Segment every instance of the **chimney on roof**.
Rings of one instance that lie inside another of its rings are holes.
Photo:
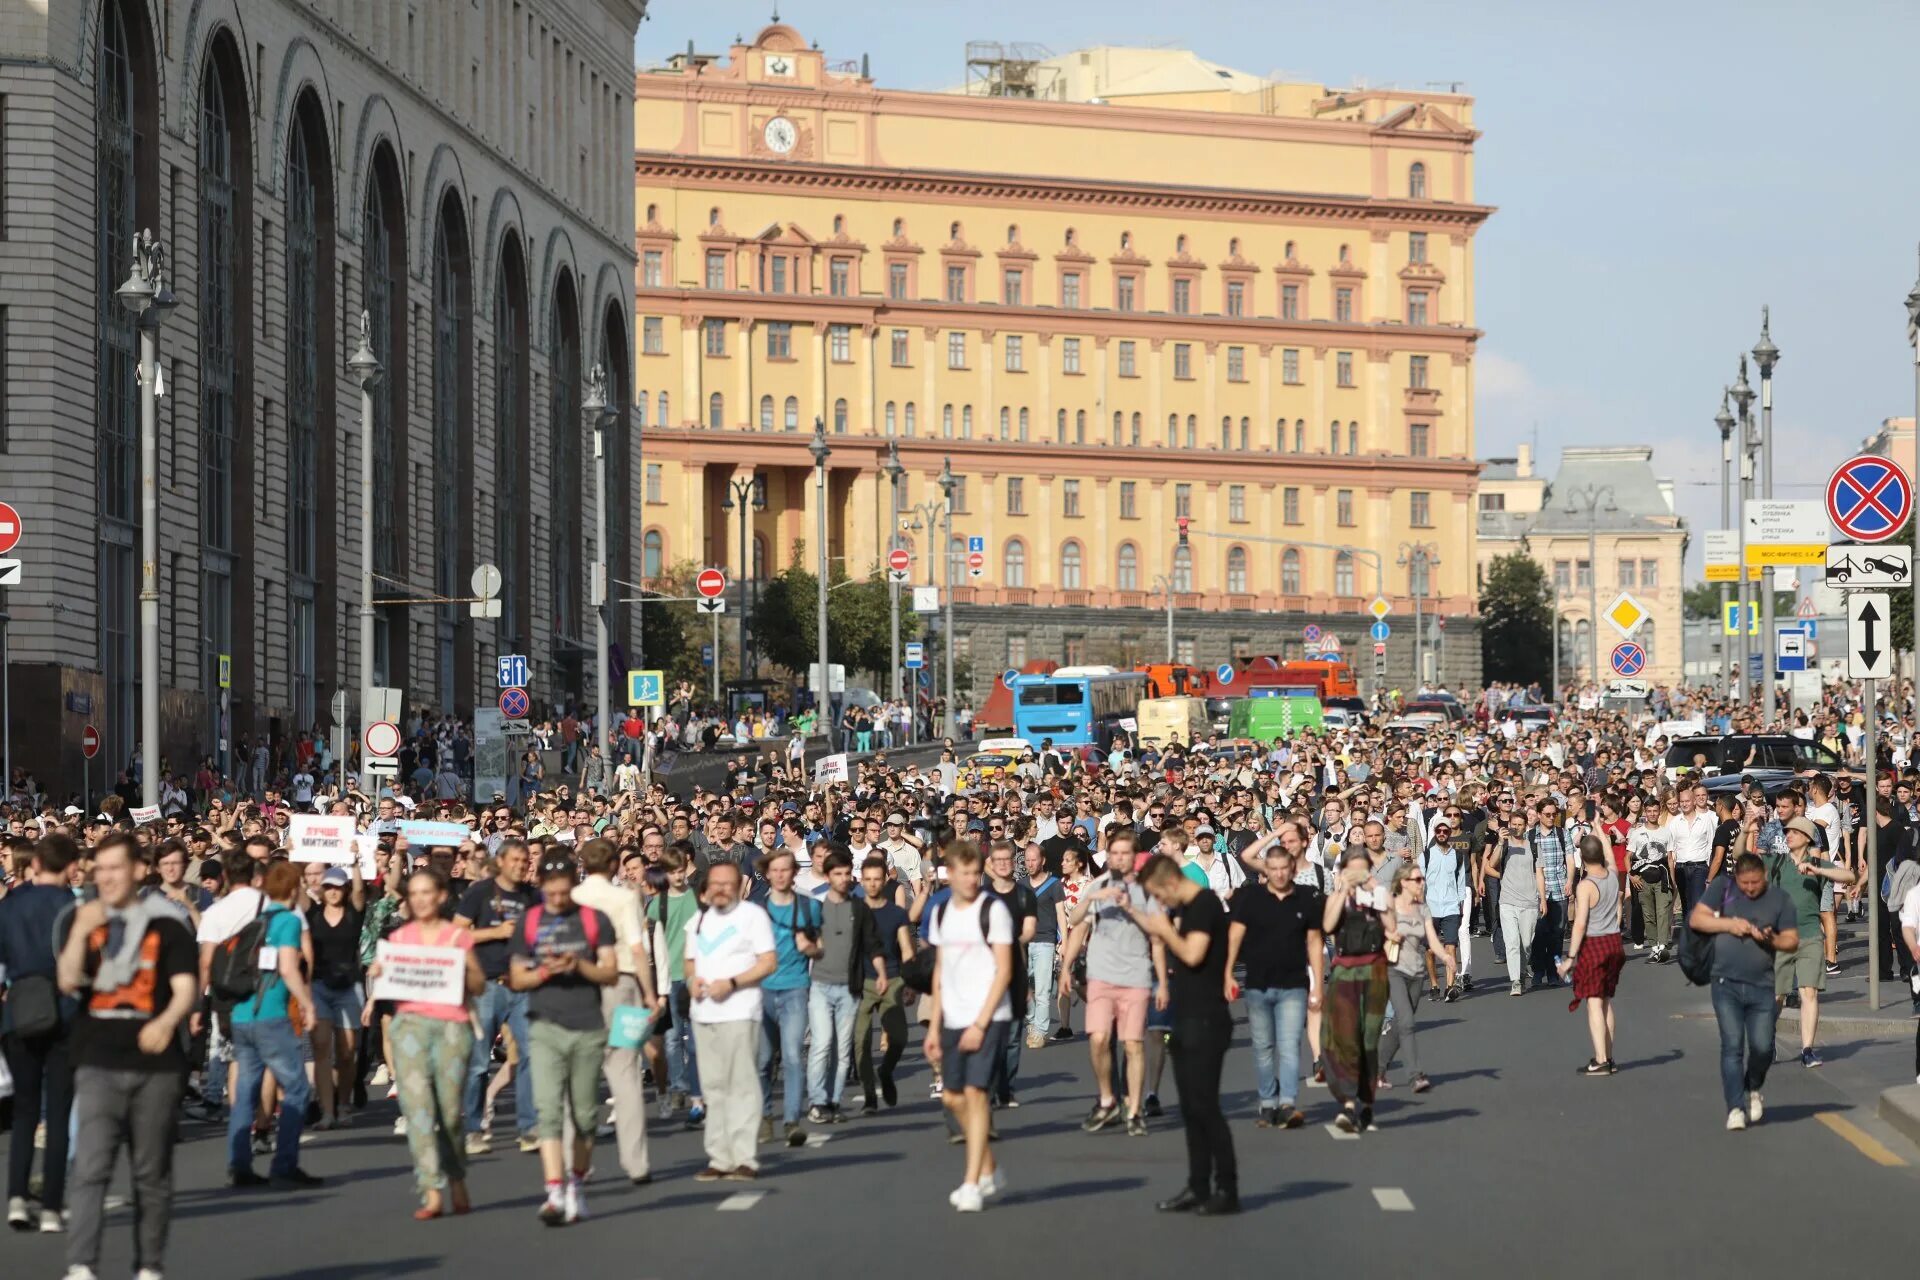
[[[1533,467],[1532,444],[1523,442],[1517,445],[1516,476],[1523,479],[1533,477]]]
[[[1659,478],[1656,483],[1668,514],[1675,514],[1675,482],[1669,478]]]

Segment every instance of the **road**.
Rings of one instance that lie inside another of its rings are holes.
[[[1010,1193],[981,1216],[955,1215],[945,1202],[960,1167],[926,1091],[926,1066],[909,1053],[899,1109],[823,1130],[806,1150],[770,1149],[757,1185],[692,1183],[704,1161],[697,1134],[656,1124],[654,1186],[630,1189],[605,1149],[590,1222],[557,1231],[536,1223],[540,1189],[536,1158],[508,1152],[480,1159],[471,1177],[477,1211],[467,1219],[416,1224],[405,1141],[389,1135],[392,1103],[377,1104],[352,1130],[310,1136],[303,1164],[329,1181],[314,1194],[233,1193],[220,1186],[221,1145],[208,1128],[191,1126],[180,1154],[178,1207],[168,1272],[201,1280],[274,1280],[456,1274],[578,1274],[612,1277],[845,1276],[857,1251],[880,1266],[942,1277],[1067,1264],[1082,1274],[1172,1274],[1197,1262],[1223,1274],[1246,1274],[1252,1257],[1307,1260],[1367,1276],[1411,1267],[1424,1277],[1478,1274],[1502,1261],[1562,1276],[1605,1276],[1688,1264],[1718,1274],[1800,1271],[1842,1260],[1863,1275],[1910,1263],[1920,1155],[1871,1115],[1878,1089],[1911,1080],[1911,1029],[1823,1035],[1828,1066],[1812,1071],[1783,1060],[1769,1081],[1767,1122],[1744,1133],[1724,1133],[1715,1032],[1704,997],[1676,972],[1631,960],[1622,985],[1617,1077],[1576,1078],[1589,1053],[1582,1016],[1567,1013],[1564,990],[1509,999],[1503,984],[1423,1011],[1419,1048],[1436,1088],[1416,1098],[1403,1085],[1382,1096],[1378,1129],[1359,1139],[1335,1137],[1326,1091],[1308,1087],[1309,1126],[1297,1131],[1256,1131],[1244,1026],[1228,1061],[1228,1100],[1242,1167],[1243,1216],[1220,1220],[1159,1217],[1150,1206],[1181,1184],[1185,1152],[1172,1113],[1143,1140],[1077,1130],[1090,1099],[1084,1040],[1025,1055],[1019,1110],[998,1113]],[[22,1235],[4,1240],[8,1276],[60,1276],[61,1239]],[[113,1213],[103,1275],[127,1274],[129,1222]],[[1850,937],[1842,956],[1857,975],[1864,946]],[[1783,1023],[1781,1057],[1797,1054],[1797,1031]]]

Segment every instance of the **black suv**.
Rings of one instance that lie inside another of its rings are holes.
[[[1739,735],[1682,737],[1670,743],[1663,763],[1668,773],[1695,767],[1696,756],[1705,756],[1707,773],[1730,774],[1795,774],[1817,771],[1836,774],[1848,771],[1844,760],[1824,744],[1790,735]]]

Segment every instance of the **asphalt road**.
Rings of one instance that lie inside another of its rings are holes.
[[[1702,992],[1636,958],[1628,964],[1618,1008],[1620,1074],[1607,1080],[1575,1077],[1589,1053],[1582,1015],[1568,1014],[1564,990],[1509,999],[1503,983],[1422,1011],[1420,1049],[1436,1089],[1416,1098],[1401,1084],[1382,1097],[1378,1129],[1358,1139],[1334,1137],[1326,1091],[1308,1087],[1309,1126],[1297,1131],[1256,1131],[1244,1027],[1228,1060],[1227,1100],[1241,1160],[1244,1215],[1233,1219],[1165,1218],[1151,1208],[1184,1178],[1183,1140],[1173,1111],[1144,1138],[1078,1132],[1091,1088],[1084,1040],[1025,1055],[1019,1109],[997,1115],[1010,1193],[977,1217],[952,1213],[945,1195],[959,1179],[959,1150],[948,1147],[916,1048],[907,1058],[899,1109],[826,1129],[805,1150],[769,1149],[758,1184],[694,1184],[690,1175],[704,1164],[698,1134],[661,1122],[654,1130],[655,1185],[630,1189],[606,1150],[588,1224],[548,1230],[534,1219],[541,1189],[535,1157],[506,1152],[475,1163],[473,1216],[417,1225],[405,1141],[389,1135],[393,1104],[377,1104],[353,1129],[309,1137],[302,1163],[329,1182],[313,1194],[235,1193],[222,1188],[218,1135],[194,1126],[179,1153],[177,1214],[167,1272],[200,1280],[273,1280],[454,1274],[618,1277],[839,1276],[870,1266],[942,1277],[1064,1266],[1080,1274],[1241,1274],[1287,1260],[1362,1275],[1466,1276],[1498,1263],[1565,1277],[1696,1269],[1709,1274],[1784,1273],[1842,1261],[1859,1273],[1910,1266],[1920,1153],[1872,1117],[1878,1089],[1911,1080],[1911,1024],[1839,1029],[1821,1038],[1829,1065],[1816,1071],[1782,1060],[1769,1080],[1767,1122],[1742,1134],[1723,1131],[1715,1031]],[[62,1237],[0,1236],[0,1275],[26,1278],[62,1275]],[[103,1276],[127,1274],[130,1221],[125,1210],[112,1214]],[[1781,1058],[1797,1056],[1797,1030],[1782,1024]],[[1850,939],[1842,957],[1857,976],[1863,945]]]

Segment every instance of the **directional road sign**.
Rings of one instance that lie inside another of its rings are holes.
[[[1628,592],[1622,591],[1603,611],[1603,616],[1623,637],[1630,638],[1638,628],[1651,614]]]
[[[1889,678],[1892,673],[1892,658],[1890,598],[1885,592],[1848,592],[1847,599],[1848,628],[1846,662],[1846,674],[1849,679],[1870,679]]]
[[[18,585],[22,578],[22,561],[15,559],[0,558],[0,586],[9,586]]]
[[[661,706],[664,702],[664,681],[663,672],[659,670],[629,671],[628,676],[628,700],[630,707]]]
[[[715,568],[705,568],[697,576],[695,584],[697,593],[704,599],[712,599],[722,596],[726,589],[727,579],[723,572]]]
[[[1824,548],[1833,538],[1825,504],[1816,499],[1751,499],[1743,504],[1745,562],[1750,570],[1756,567],[1818,565],[1824,562]]]
[[[1383,620],[1391,613],[1391,603],[1382,596],[1376,596],[1370,604],[1368,608],[1369,613],[1377,620]]]
[[[1646,655],[1643,647],[1634,641],[1625,641],[1614,646],[1610,655],[1611,668],[1615,674],[1624,677],[1638,676],[1645,667]]]
[[[530,709],[530,701],[525,688],[511,687],[501,691],[498,698],[498,705],[503,717],[509,720],[522,720],[528,717]]]
[[[91,760],[99,753],[101,742],[99,732],[94,725],[89,724],[84,727],[81,737],[81,747],[84,758]]]
[[[1014,685],[1020,674],[1016,669],[1008,668],[1001,674],[1001,681],[1004,686],[1010,688]]]
[[[967,549],[969,553],[984,553],[985,547],[985,537],[981,535],[969,535],[967,539]]]
[[[1861,542],[1881,542],[1897,534],[1913,508],[1912,482],[1898,464],[1887,458],[1861,454],[1841,464],[1831,475],[1826,492],[1826,514],[1840,535]]]
[[[1216,682],[1222,685],[1232,685],[1236,678],[1236,672],[1231,663],[1222,663],[1215,669],[1215,676]]]
[[[924,648],[921,642],[909,642],[904,645],[903,665],[910,670],[916,670],[924,667]]]
[[[1388,640],[1391,630],[1389,624],[1383,620],[1374,622],[1370,628],[1371,639],[1376,643],[1382,643]]]
[[[10,553],[18,544],[22,535],[22,522],[16,509],[4,502],[0,502],[0,557]]]
[[[499,688],[526,688],[530,682],[527,655],[508,654],[499,656],[497,660],[497,683]]]
[[[984,573],[985,559],[983,551],[973,550],[968,552],[967,565],[970,576],[976,578],[981,577]]]
[[[401,743],[401,734],[397,725],[388,721],[376,721],[366,726],[363,735],[362,744],[368,757],[382,758],[394,756],[399,750]]]
[[[1825,581],[1827,585],[1854,588],[1883,588],[1906,586],[1911,578],[1913,548],[1905,543],[1891,543],[1878,546],[1856,543],[1834,543],[1826,549]]]
[[[724,596],[715,596],[710,598],[702,598],[695,601],[697,613],[711,615],[726,614],[726,600]]]

